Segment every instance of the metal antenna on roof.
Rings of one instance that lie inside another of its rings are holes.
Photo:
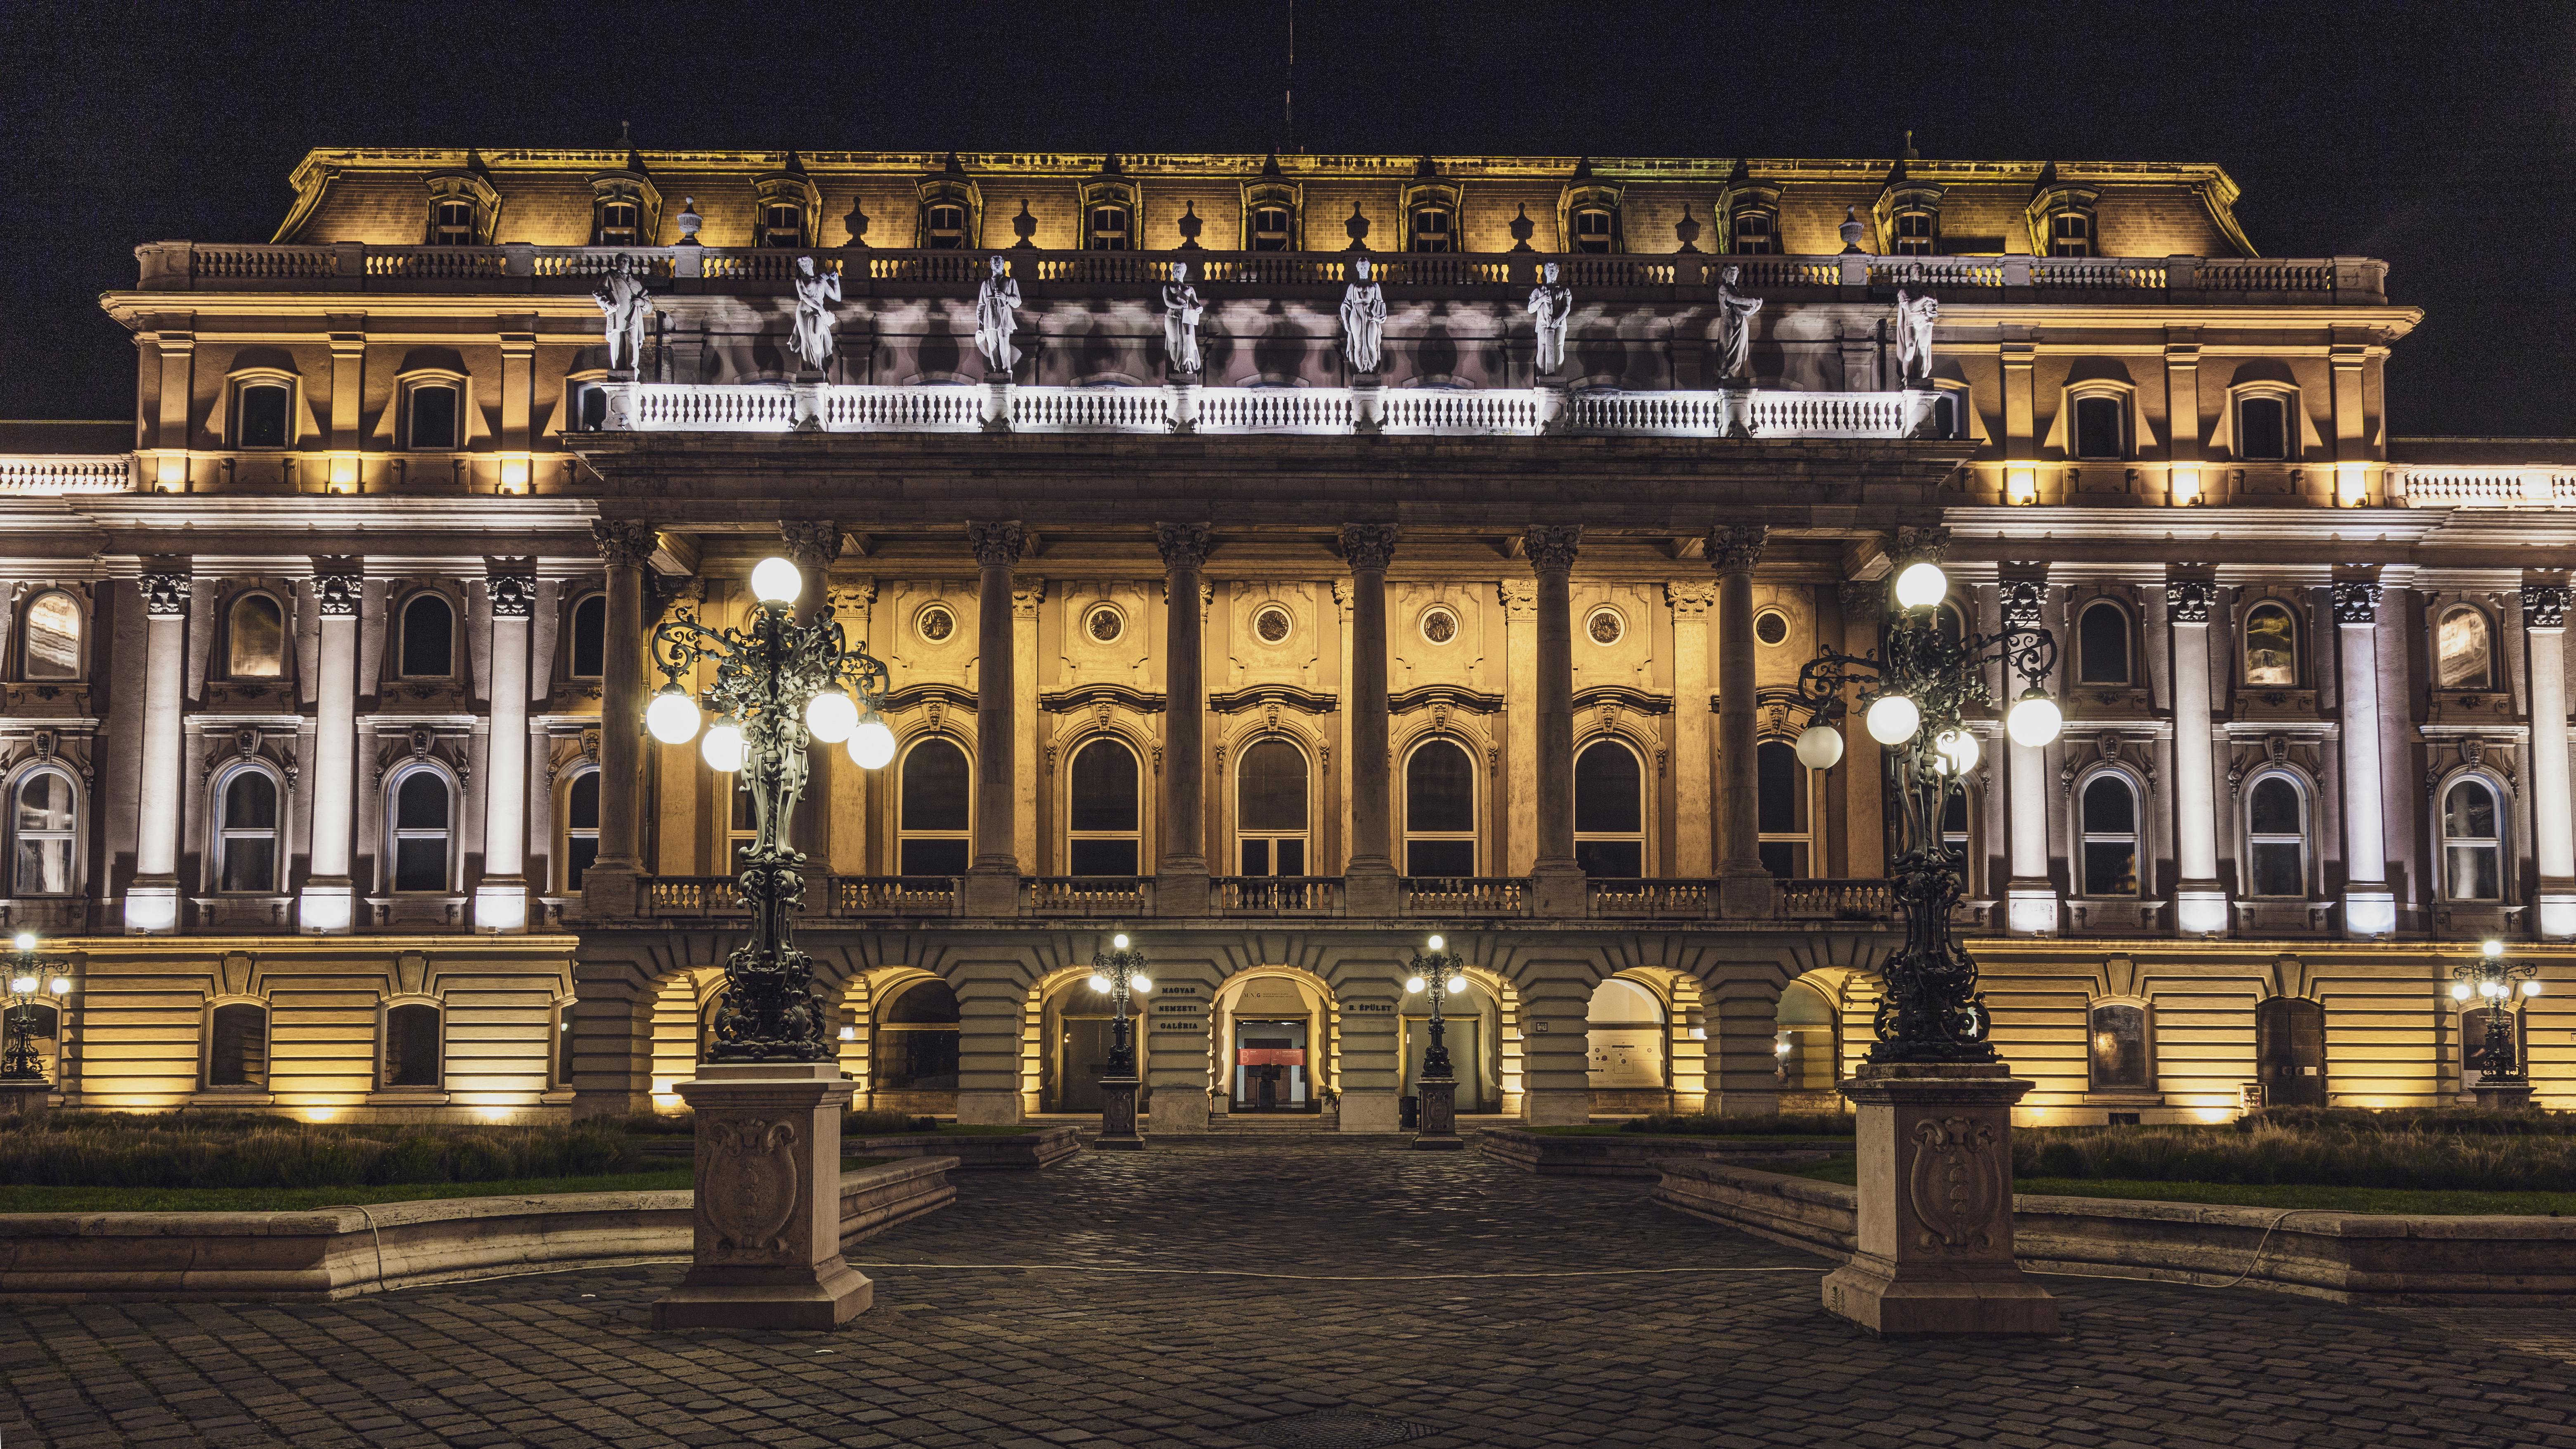
[[[629,123],[621,118],[621,132],[619,144],[622,149],[632,150],[632,143],[629,128]]]

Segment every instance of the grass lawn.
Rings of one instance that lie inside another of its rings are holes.
[[[63,1186],[0,1186],[0,1212],[291,1211],[340,1206],[468,1197],[681,1189],[692,1187],[693,1168],[682,1166],[644,1172],[591,1177],[531,1179],[469,1183],[432,1183],[350,1187],[278,1188],[130,1188]]]
[[[2434,1190],[2091,1179],[2016,1179],[2016,1193],[2114,1199],[2140,1199],[2277,1209],[2308,1208],[2360,1213],[2468,1215],[2576,1216],[2576,1192]],[[1763,1161],[1732,1164],[1849,1186],[1856,1181],[1856,1156],[1844,1155],[1817,1161]]]

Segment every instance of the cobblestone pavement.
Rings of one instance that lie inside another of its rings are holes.
[[[963,1173],[958,1205],[860,1247],[879,1289],[874,1310],[835,1334],[651,1333],[645,1311],[678,1267],[589,1270],[402,1292],[336,1304],[0,1309],[0,1446],[342,1446],[1068,1446],[1995,1445],[2435,1446],[2454,1449],[2576,1445],[2576,1369],[2554,1354],[2576,1345],[2561,1316],[2355,1310],[2267,1294],[2055,1277],[2068,1327],[2039,1341],[1880,1342],[1819,1310],[1819,1261],[1650,1204],[1643,1184],[1532,1177],[1474,1156],[1269,1142],[1080,1157],[1043,1174]]]

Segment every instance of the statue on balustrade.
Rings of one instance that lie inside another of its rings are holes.
[[[797,270],[791,281],[797,301],[790,346],[809,371],[821,372],[827,365],[835,347],[833,305],[842,299],[842,279],[838,272],[818,271],[812,256],[797,257]]]
[[[1940,302],[1929,294],[1911,297],[1902,288],[1897,293],[1895,317],[1901,386],[1929,386],[1933,361],[1933,335],[1940,312]]]
[[[1015,312],[1022,300],[1016,280],[1008,275],[1006,259],[996,254],[989,259],[990,272],[980,285],[976,303],[976,345],[987,366],[988,376],[1007,380],[1020,357],[1011,340],[1015,324]]]
[[[1527,299],[1527,309],[1534,318],[1536,341],[1536,375],[1541,378],[1553,375],[1563,363],[1572,303],[1570,288],[1559,282],[1559,265],[1554,262],[1544,263],[1541,283],[1532,290]]]
[[[636,273],[627,254],[620,253],[592,295],[603,313],[610,371],[637,369],[640,363],[646,320],[654,311],[643,278]]]
[[[1197,334],[1205,304],[1194,287],[1187,283],[1188,264],[1174,261],[1171,265],[1171,281],[1162,290],[1168,372],[1174,376],[1199,374],[1203,368]]]
[[[1387,307],[1379,284],[1371,279],[1372,263],[1363,255],[1352,262],[1354,280],[1347,284],[1340,310],[1344,333],[1343,346],[1348,365],[1358,374],[1375,374],[1379,365]]]
[[[1735,386],[1749,382],[1749,346],[1752,319],[1763,307],[1764,299],[1738,294],[1733,287],[1741,274],[1740,267],[1728,266],[1723,271],[1717,297],[1719,312],[1719,377],[1723,385]]]

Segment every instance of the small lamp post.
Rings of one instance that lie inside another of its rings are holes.
[[[805,856],[788,843],[793,814],[806,784],[810,743],[845,743],[855,764],[873,770],[891,759],[895,739],[878,714],[887,684],[886,666],[846,638],[828,603],[801,624],[792,611],[804,579],[794,562],[772,556],[750,571],[755,604],[748,628],[711,629],[686,616],[661,626],[652,637],[652,659],[667,681],[648,704],[643,724],[656,740],[677,746],[698,738],[704,760],[719,773],[741,773],[754,807],[755,839],[743,855],[738,890],[751,912],[751,938],[729,954],[708,1057],[677,1091],[696,1113],[695,1261],[682,1283],[652,1307],[654,1327],[830,1328],[867,1309],[874,1287],[839,1251],[840,1116],[855,1090],[837,1066],[830,1004],[812,988],[812,962],[792,943],[792,912],[803,900]],[[710,661],[716,676],[702,696],[681,684],[682,675]],[[718,717],[700,738],[705,708]]]
[[[2483,1015],[2486,1027],[2485,1042],[2474,1056],[2463,1050],[2462,1068],[2479,1070],[2483,1077],[2471,1090],[2481,1109],[2506,1110],[2529,1107],[2533,1090],[2519,1045],[2519,1024],[2514,1003],[2542,994],[2537,965],[2507,963],[2502,940],[2485,940],[2479,957],[2453,969],[2452,998],[2464,1004],[2477,997],[2486,1004],[2466,1008],[2462,1013],[2464,1023],[2474,1014]]]
[[[38,1008],[48,1006],[56,1010],[57,1040],[61,1031],[62,1011],[72,986],[67,963],[38,956],[38,939],[33,932],[20,932],[15,939],[15,954],[5,977],[5,1016],[0,1016],[0,1115],[43,1116],[55,1085],[47,1079],[35,1045]]]
[[[1414,953],[1405,987],[1407,994],[1426,994],[1429,1006],[1428,1039],[1416,1085],[1419,1107],[1414,1145],[1418,1149],[1445,1150],[1464,1146],[1455,1124],[1455,1081],[1453,1063],[1445,1041],[1443,1006],[1446,996],[1465,992],[1468,985],[1461,955],[1447,950],[1444,936],[1435,933],[1427,938],[1425,951]]]
[[[1122,932],[1113,934],[1109,951],[1095,953],[1090,988],[1109,997],[1113,1010],[1110,1048],[1101,1083],[1103,1091],[1102,1127],[1094,1146],[1115,1150],[1136,1150],[1145,1146],[1137,1126],[1137,1099],[1140,1083],[1129,1012],[1131,994],[1151,993],[1153,983],[1145,973],[1147,962],[1143,950],[1132,947],[1129,935]]]

